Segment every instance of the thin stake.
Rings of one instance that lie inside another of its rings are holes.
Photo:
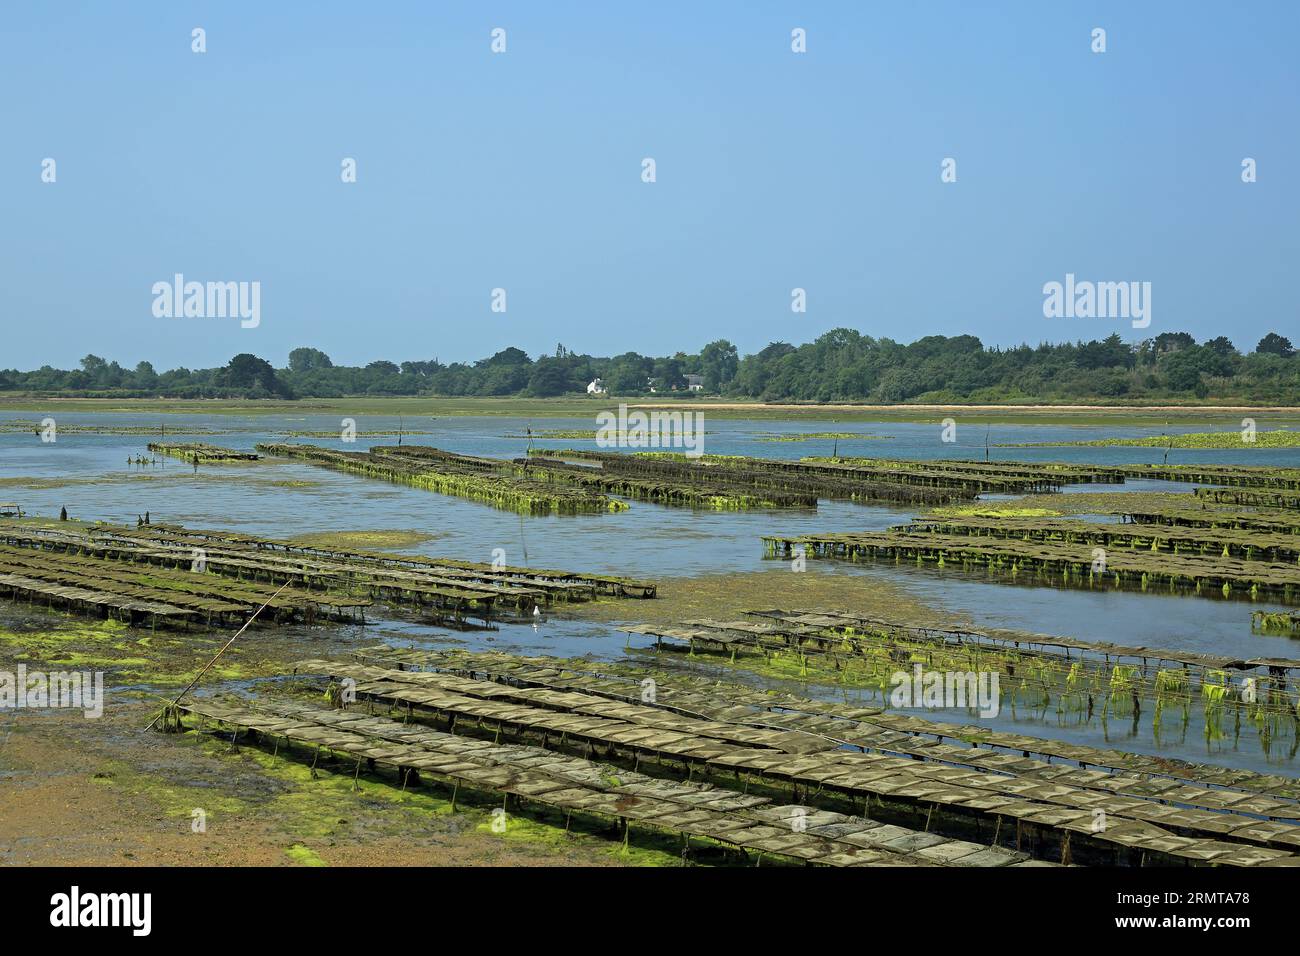
[[[171,704],[172,707],[178,706],[179,702],[202,678],[220,657],[282,591],[290,585],[287,581],[258,609],[240,629],[217,653],[190,683],[182,691]],[[158,714],[144,730],[152,729],[163,714]]]

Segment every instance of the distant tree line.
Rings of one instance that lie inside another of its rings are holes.
[[[656,357],[630,352],[611,357],[582,356],[559,345],[553,354],[533,358],[513,346],[473,363],[429,361],[376,361],[363,366],[336,365],[322,350],[304,347],[290,351],[287,367],[278,369],[262,358],[244,352],[220,368],[157,372],[146,360],[129,369],[94,355],[85,356],[77,369],[0,370],[0,391],[95,397],[238,398],[325,398],[359,396],[560,396],[584,392],[598,378],[609,395],[629,397],[669,393],[688,394],[688,375],[703,394],[774,401],[841,402],[1005,402],[1102,400],[1107,401],[1216,398],[1292,404],[1300,393],[1300,360],[1287,337],[1270,332],[1248,353],[1242,353],[1223,335],[1200,344],[1187,332],[1164,333],[1135,344],[1124,343],[1116,333],[1099,341],[987,349],[976,336],[928,336],[906,345],[841,327],[799,347],[779,341],[742,358],[733,344],[719,339],[696,353]]]

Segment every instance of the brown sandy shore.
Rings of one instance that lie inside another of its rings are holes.
[[[467,814],[461,819],[430,813],[421,826],[419,805],[396,807],[333,787],[331,816],[308,819],[294,808],[294,793],[237,751],[214,757],[191,745],[169,746],[161,753],[156,735],[140,733],[141,717],[148,723],[148,709],[132,709],[102,720],[120,726],[88,727],[92,722],[66,715],[39,718],[17,730],[14,716],[0,722],[0,866],[171,866],[294,865],[304,858],[293,855],[296,846],[310,850],[312,865],[407,866],[497,866],[614,865],[617,860],[595,846],[577,843],[569,850],[506,840],[481,830],[481,814]],[[213,806],[205,833],[193,833],[192,816],[171,805],[188,795],[195,806]],[[234,794],[256,796],[253,804],[266,810],[219,811]],[[145,785],[146,773],[158,773],[165,783]]]
[[[109,672],[103,716],[87,720],[80,711],[0,711],[0,866],[295,866],[609,866],[622,862],[598,835],[558,841],[542,828],[528,827],[505,838],[489,831],[485,807],[470,804],[451,814],[445,795],[423,787],[404,793],[384,781],[368,782],[354,790],[350,773],[339,766],[310,771],[304,763],[272,758],[267,752],[204,734],[162,734],[145,730],[164,697],[174,697],[182,685],[124,687]],[[277,631],[250,634],[248,644],[231,652],[241,668],[256,676],[283,673],[306,654],[323,651],[345,657],[348,646],[334,636],[281,637]],[[163,638],[153,634],[154,660],[160,675],[184,682],[195,669],[193,654],[162,650]],[[0,669],[14,671],[21,648],[0,646]],[[103,647],[73,638],[65,652],[75,655]],[[196,808],[206,814],[201,833],[193,826]],[[23,662],[32,670],[42,665],[25,654]],[[217,680],[207,690],[231,688]]]

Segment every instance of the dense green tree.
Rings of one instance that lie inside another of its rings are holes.
[[[1195,338],[1186,332],[1166,332],[1155,336],[1155,351],[1159,353],[1167,352],[1190,347],[1195,345]]]
[[[219,384],[226,388],[242,390],[248,393],[248,397],[290,397],[289,391],[280,381],[275,370],[267,361],[249,353],[242,353],[233,357],[218,378]]]
[[[613,358],[604,376],[607,387],[611,393],[625,395],[643,394],[649,390],[649,382],[653,368],[653,360],[632,351]]]
[[[532,361],[526,353],[516,347],[510,347],[497,352],[489,358],[481,360],[475,363],[476,367],[491,367],[517,365],[530,365]]]
[[[687,383],[685,377],[683,361],[675,357],[655,359],[652,366],[652,375],[658,389],[680,389],[685,387]]]
[[[573,380],[567,363],[559,358],[542,357],[535,364],[527,385],[528,394],[535,397],[554,397],[576,390],[576,384]]]
[[[739,363],[737,348],[726,340],[718,340],[708,344],[701,350],[700,357],[701,373],[704,379],[704,388],[709,391],[717,391],[726,387],[736,375]]]
[[[1169,354],[1160,364],[1169,388],[1180,392],[1195,391],[1201,384],[1202,367],[1198,350],[1194,348],[1183,348]]]
[[[333,364],[328,355],[322,351],[314,348],[302,347],[291,351],[288,356],[289,370],[296,373],[305,373],[321,369],[331,368]]]
[[[1274,332],[1270,332],[1261,339],[1257,345],[1255,351],[1262,354],[1273,354],[1288,358],[1294,355],[1295,351],[1289,339]]]
[[[801,346],[777,341],[742,359],[731,344],[721,339],[692,354],[680,352],[658,357],[628,352],[608,358],[577,354],[562,345],[534,361],[522,350],[510,346],[479,362],[443,364],[437,360],[375,361],[363,366],[335,366],[322,351],[303,347],[290,353],[289,367],[278,372],[263,360],[247,353],[216,369],[175,368],[159,374],[147,360],[130,370],[96,355],[87,355],[72,369],[0,370],[0,390],[55,395],[123,396],[154,395],[176,398],[268,397],[339,397],[357,395],[578,395],[598,376],[615,395],[643,395],[653,380],[656,393],[683,392],[687,375],[703,375],[707,394],[776,401],[983,402],[1084,401],[1092,398],[1158,402],[1210,395],[1237,400],[1290,403],[1300,388],[1300,357],[1285,337],[1270,332],[1250,354],[1241,355],[1223,335],[1198,346],[1188,333],[1167,333],[1130,345],[1114,333],[1099,341],[989,348],[973,336],[927,336],[906,345],[841,326]]]
[[[140,361],[131,376],[131,387],[148,391],[155,389],[158,384],[159,377],[151,363],[147,361]]]

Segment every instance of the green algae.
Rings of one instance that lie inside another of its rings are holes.
[[[288,539],[289,543],[299,546],[323,550],[344,550],[385,549],[394,550],[412,548],[441,536],[435,533],[406,530],[356,530],[306,533]]]
[[[257,461],[259,456],[249,453],[214,445],[204,442],[187,442],[160,441],[148,443],[147,450],[151,453],[163,455],[191,463],[225,464]]]
[[[247,813],[251,806],[246,800],[223,793],[210,786],[187,785],[157,774],[142,771],[122,760],[109,760],[102,763],[91,779],[95,784],[107,787],[131,797],[142,797],[152,801],[166,817],[192,819],[195,809],[204,811],[208,827],[225,818]]]
[[[295,844],[285,850],[285,854],[294,864],[313,867],[323,867],[328,865],[313,850],[301,844]]]
[[[442,831],[468,829],[561,854],[584,848],[615,857],[622,864],[640,866],[679,865],[680,859],[675,840],[647,838],[648,846],[633,842],[626,849],[594,834],[564,827],[562,819],[530,808],[527,815],[511,812],[504,817],[504,833],[492,830],[499,798],[492,794],[459,794],[454,806],[445,786],[402,785],[397,778],[356,771],[350,760],[320,762],[314,767],[303,761],[300,750],[291,758],[253,746],[232,747],[226,738],[207,737],[203,750],[216,759],[247,761],[285,789],[247,809],[275,818],[296,841],[334,840],[353,832],[354,819],[359,812],[376,813],[377,824],[365,828],[371,834],[376,826],[389,836],[428,831],[433,820]]]
[[[927,516],[940,517],[984,517],[997,518],[1020,517],[1062,517],[1063,512],[1053,509],[1034,507],[1013,507],[1010,502],[1004,507],[990,507],[987,502],[974,505],[955,506],[935,509],[927,512]]]
[[[1281,636],[1300,636],[1300,614],[1293,612],[1275,612],[1253,611],[1252,616],[1252,631],[1259,634]]]
[[[87,622],[79,619],[69,619],[69,623],[49,629],[18,630],[0,627],[0,649],[12,655],[14,660],[87,667],[103,669],[125,659],[135,666],[146,666],[149,662],[141,657],[122,656],[134,648],[135,643],[126,639],[130,629],[116,621]]]
[[[118,643],[130,633],[130,628],[124,624],[115,620],[87,621],[81,618],[68,617],[66,622],[51,630],[18,630],[0,627],[0,645],[23,645],[43,647],[53,647],[72,642],[93,643]]]
[[[982,501],[961,505],[936,507],[925,512],[925,517],[948,517],[977,516],[984,517],[1021,516],[1062,517],[1072,515],[1119,515],[1143,512],[1196,509],[1213,514],[1213,506],[1203,508],[1203,502],[1190,493],[1133,491],[1082,491],[1068,494],[1046,494],[1019,496],[1013,499]]]
[[[627,510],[627,502],[578,487],[561,487],[554,482],[537,480],[524,465],[501,460],[462,455],[426,446],[374,446],[367,452],[343,452],[320,446],[302,444],[260,443],[255,447],[263,454],[284,459],[305,461],[315,466],[351,473],[475,501],[505,510],[531,515],[600,513]]]
[[[615,842],[587,833],[576,833],[557,825],[517,814],[494,814],[476,825],[476,831],[510,842],[524,843],[534,847],[551,849],[557,852],[567,852],[576,845],[592,847],[626,865],[655,867],[660,866],[677,866],[681,864],[680,851],[673,852],[661,846],[653,846],[655,842],[669,843],[668,838],[656,841],[648,830],[646,834],[652,845],[646,846],[630,840],[625,844],[620,840]]]
[[[754,606],[754,594],[763,595],[763,602],[782,607],[832,607],[852,613],[884,615],[902,614],[910,618],[930,617],[936,625],[961,623],[960,616],[936,613],[904,588],[885,580],[873,581],[870,588],[863,587],[860,578],[835,572],[832,566],[821,566],[810,560],[807,572],[793,573],[788,563],[781,568],[668,578],[659,582],[658,600],[639,602],[636,609],[637,623],[676,623],[693,618],[719,618],[743,614]],[[566,607],[566,614],[579,619],[620,623],[627,621],[628,609],[626,601],[600,601]]]
[[[217,640],[191,636],[185,640],[161,640],[158,636],[134,630],[115,620],[91,621],[68,617],[54,626],[30,629],[0,628],[0,657],[8,656],[15,661],[110,673],[116,683],[143,683],[161,688],[184,686],[212,657],[209,649],[219,646]],[[270,663],[250,666],[238,661],[239,649],[234,649],[208,671],[204,680],[214,682],[246,679],[278,673],[278,668]],[[150,657],[141,656],[142,649],[153,653]]]
[[[1285,448],[1300,447],[1300,433],[1283,429],[1268,431],[1258,431],[1245,437],[1240,429],[1221,432],[1204,432],[1149,436],[1130,438],[1111,437],[1091,440],[1011,443],[998,444],[993,447],[1149,447],[1189,449],[1228,449]]]
[[[56,654],[45,659],[46,663],[75,669],[90,670],[118,670],[124,668],[147,668],[150,663],[149,659],[136,657],[107,657],[71,651]]]
[[[383,805],[387,824],[394,833],[408,832],[412,828],[427,828],[431,816],[449,816],[452,812],[451,803],[420,787],[401,788],[367,774],[353,775],[343,763],[332,769],[318,764],[315,768],[297,759],[287,759],[257,747],[240,747],[237,754],[229,746],[214,740],[213,754],[229,758],[237,756],[254,764],[263,773],[284,785],[286,789],[265,801],[264,810],[284,820],[288,832],[301,839],[321,839],[337,837],[347,831],[350,821],[339,815],[352,803]]]

